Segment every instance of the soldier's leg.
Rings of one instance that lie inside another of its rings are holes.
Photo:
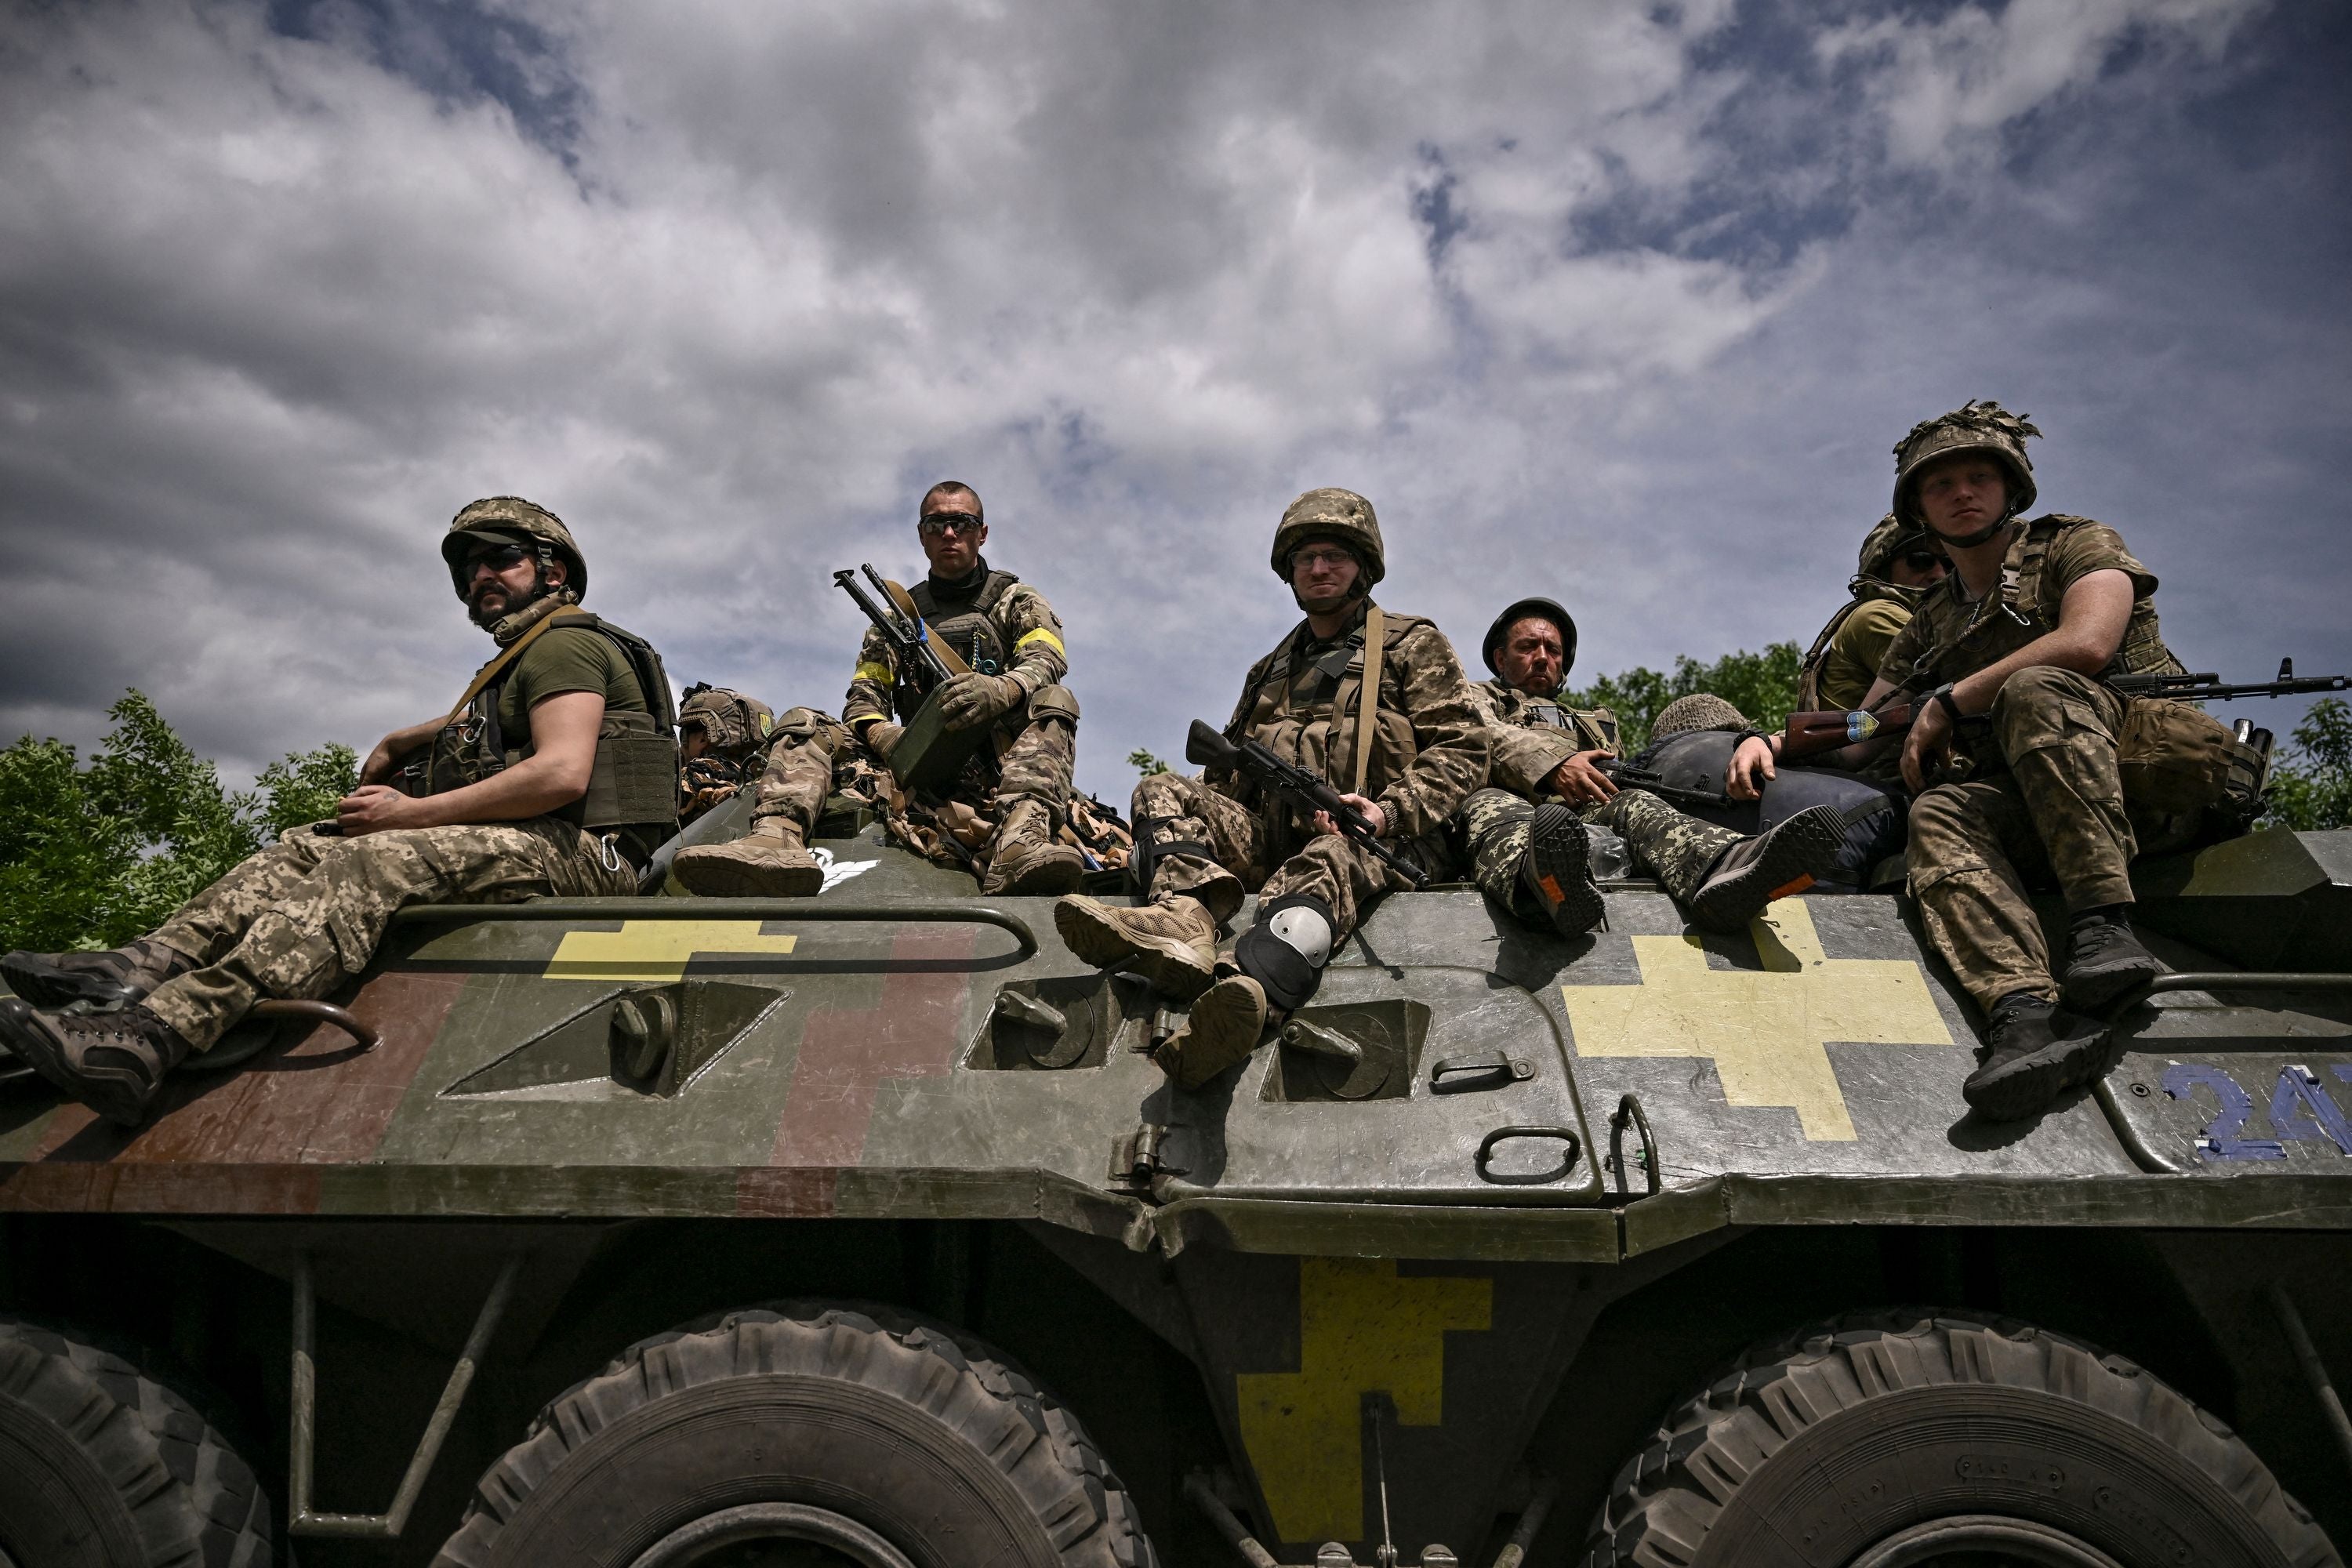
[[[1077,703],[1067,689],[1057,685],[1041,689],[1026,704],[1028,721],[1002,756],[996,798],[999,818],[982,892],[1024,894],[1057,894],[1074,890],[1086,871],[1085,858],[1075,847],[1060,843],[1055,836],[1066,819],[1074,771]]]
[[[1150,855],[1149,900],[1137,909],[1073,894],[1056,903],[1056,928],[1074,953],[1097,965],[1130,964],[1163,992],[1185,1000],[1200,994],[1213,981],[1217,931],[1238,909],[1244,893],[1244,877],[1257,880],[1262,854],[1259,825],[1252,813],[1195,779],[1162,773],[1140,781],[1132,802],[1139,853]]]
[[[1687,909],[1695,923],[1717,931],[1741,931],[1774,899],[1801,890],[1833,868],[1843,837],[1844,823],[1833,807],[1817,806],[1797,814],[1753,838],[1685,814],[1646,791],[1627,790],[1582,812],[1585,822],[1617,832],[1638,862],[1648,867],[1672,898]]]
[[[1554,802],[1540,806],[1510,791],[1491,786],[1473,793],[1459,813],[1462,859],[1470,867],[1472,879],[1486,896],[1526,924],[1550,926],[1563,935],[1580,934],[1599,923],[1603,907],[1591,871],[1586,826],[1570,808]]]
[[[2163,965],[2132,935],[2128,918],[2133,899],[2127,867],[2137,849],[2118,767],[2117,742],[2126,700],[2104,685],[2074,671],[2038,666],[2016,672],[2005,682],[1989,714],[1997,743],[2008,763],[2049,867],[2066,899],[2072,927],[2061,996],[2071,1007],[2101,1010],[2162,972]]]
[[[1912,805],[1906,858],[1910,886],[1927,941],[1988,1018],[1986,1058],[1963,1087],[1970,1106],[1998,1121],[2031,1114],[2084,1077],[2096,1063],[2104,1035],[2095,1026],[2057,1009],[2046,943],[2027,889],[2028,879],[2046,870],[2041,842],[2016,780],[2003,776],[1960,784],[1936,785]]]
[[[783,714],[774,727],[767,760],[755,789],[752,829],[744,837],[725,843],[688,846],[672,859],[673,873],[691,893],[720,897],[790,897],[813,895],[823,888],[823,869],[804,847],[832,788],[837,757],[856,742],[845,726],[816,710],[795,708]]]

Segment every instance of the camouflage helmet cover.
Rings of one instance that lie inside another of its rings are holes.
[[[757,744],[765,740],[774,725],[773,711],[763,703],[728,689],[706,687],[691,694],[678,710],[678,728],[700,727],[713,750],[727,753]]]
[[[1559,631],[1561,637],[1563,661],[1561,674],[1563,681],[1575,662],[1578,640],[1577,626],[1563,605],[1543,596],[1519,599],[1505,608],[1487,629],[1481,652],[1488,671],[1500,676],[1495,655],[1507,640],[1511,628],[1517,621],[1532,617],[1549,621]]]
[[[1653,741],[1689,732],[1706,731],[1745,731],[1750,725],[1738,709],[1725,700],[1709,693],[1695,693],[1676,699],[1659,712],[1651,728]]]
[[[467,584],[463,576],[463,560],[478,541],[533,541],[567,563],[567,582],[576,596],[584,599],[588,584],[584,558],[566,525],[555,514],[521,497],[503,496],[479,499],[461,510],[451,521],[440,547],[459,598],[467,596]]]
[[[1895,560],[1914,540],[1927,540],[1927,531],[1917,522],[1903,520],[1889,511],[1866,534],[1859,552],[1855,580],[1850,585],[1850,591],[1860,592],[1865,580],[1883,584],[1890,581],[1889,574]]]
[[[1894,447],[1897,467],[1892,510],[1898,518],[1918,521],[1914,478],[1924,465],[1956,453],[1980,452],[2001,465],[2010,479],[2005,519],[2021,514],[2033,503],[2037,493],[2024,441],[2042,434],[2024,416],[2011,414],[1991,400],[1977,400],[1961,408],[1916,425]]]
[[[1288,582],[1290,558],[1309,540],[1328,539],[1351,550],[1363,566],[1365,589],[1380,582],[1384,574],[1384,549],[1373,506],[1366,498],[1344,489],[1313,489],[1300,495],[1286,509],[1274,538],[1271,558],[1272,570]]]

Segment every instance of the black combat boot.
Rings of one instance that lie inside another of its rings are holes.
[[[1801,891],[1834,868],[1844,838],[1845,822],[1838,810],[1823,804],[1798,813],[1761,835],[1733,845],[1719,857],[1690,900],[1692,917],[1696,924],[1717,931],[1739,932],[1776,898]]]
[[[142,1121],[166,1074],[191,1052],[190,1043],[144,1006],[131,1006],[117,1012],[77,1016],[43,1013],[14,997],[0,1000],[0,1042],[65,1094],[120,1125],[135,1126]]]
[[[2108,1039],[2105,1025],[2059,1008],[2045,997],[2020,991],[2001,999],[1993,1006],[1988,1021],[1986,1058],[1963,1084],[1963,1098],[1978,1114],[1991,1121],[2017,1121],[2043,1110],[2062,1093],[2093,1078],[2104,1057]]]
[[[14,994],[37,1006],[56,1008],[81,1001],[100,1007],[128,1006],[142,1000],[164,982],[196,967],[193,960],[161,943],[143,937],[118,949],[86,952],[39,953],[20,950],[0,956],[0,975]]]
[[[2080,911],[2072,920],[2068,959],[2062,984],[2061,999],[2070,1009],[2100,1014],[2165,972],[2165,965],[2137,941],[2129,923],[2129,905],[2113,905]]]
[[[1545,913],[1560,936],[1571,938],[1593,929],[1603,917],[1603,901],[1589,868],[1589,835],[1585,825],[1570,808],[1554,802],[1538,806],[1529,826],[1528,847],[1521,861],[1517,878],[1524,891]]]

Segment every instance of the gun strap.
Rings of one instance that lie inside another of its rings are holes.
[[[912,624],[921,627],[924,638],[952,676],[971,673],[970,665],[943,640],[930,636],[929,623],[921,614],[908,590],[894,580],[884,579],[884,586],[894,605]]]
[[[1368,606],[1364,633],[1364,661],[1362,683],[1360,689],[1352,793],[1362,796],[1367,783],[1379,703],[1379,696],[1385,637],[1384,615],[1375,603]]]
[[[478,673],[440,727],[445,729],[455,723],[481,692],[499,678],[530,645],[545,632],[569,618],[587,615],[576,605],[568,605],[547,616],[505,648]]]

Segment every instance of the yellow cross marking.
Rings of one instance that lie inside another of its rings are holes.
[[[1485,1331],[1491,1325],[1491,1278],[1398,1278],[1394,1260],[1305,1258],[1300,1260],[1300,1370],[1294,1373],[1239,1373],[1236,1390],[1242,1436],[1283,1541],[1358,1540],[1363,1530],[1364,1471],[1361,1394],[1383,1390],[1392,1397],[1402,1425],[1441,1426],[1445,1331]]]
[[[1801,900],[1779,900],[1752,925],[1764,971],[1713,971],[1696,937],[1634,936],[1632,940],[1643,979],[1639,985],[1562,986],[1577,1053],[1582,1057],[1707,1057],[1714,1060],[1729,1105],[1794,1108],[1807,1141],[1851,1141],[1856,1137],[1825,1043],[1953,1044],[1919,966],[1915,961],[1829,959]]]
[[[714,954],[791,954],[796,944],[796,935],[762,935],[760,921],[625,921],[619,931],[567,931],[542,976],[548,979],[664,982],[679,980],[693,957]]]

